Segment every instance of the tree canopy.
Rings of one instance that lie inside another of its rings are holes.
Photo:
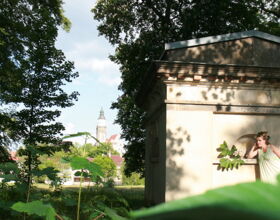
[[[115,155],[119,155],[119,153],[115,150],[113,148],[111,143],[100,143],[96,145],[94,145],[90,143],[86,143],[86,144],[80,146],[76,144],[73,145],[70,149],[71,154],[74,155],[83,157],[87,157],[94,158],[97,156],[109,156],[110,154]]]
[[[66,29],[70,27],[70,23],[63,15],[62,4],[61,0],[38,1],[28,0],[5,0],[0,2],[0,108],[0,132],[1,136],[0,145],[8,146],[10,140],[16,139],[21,141],[25,147],[20,152],[21,155],[25,155],[27,159],[22,167],[25,171],[25,178],[28,184],[31,184],[32,172],[38,168],[39,160],[39,155],[46,154],[52,154],[61,143],[61,139],[59,136],[64,128],[62,124],[55,121],[61,114],[60,108],[72,106],[78,95],[77,91],[68,95],[63,89],[63,86],[78,77],[78,73],[74,71],[74,64],[66,59],[64,53],[55,46],[59,25]]]
[[[99,155],[94,158],[94,163],[95,163],[100,166],[104,174],[104,176],[107,180],[116,176],[116,170],[117,170],[116,166],[114,162],[110,157],[106,156]]]
[[[116,46],[115,54],[110,57],[112,61],[120,65],[120,69],[122,76],[122,81],[118,88],[124,93],[111,107],[118,110],[116,122],[120,124],[123,131],[121,136],[127,141],[125,154],[126,166],[126,174],[130,174],[134,171],[144,174],[144,150],[145,130],[144,126],[145,114],[142,110],[138,108],[135,101],[135,97],[143,81],[144,74],[152,61],[159,58],[164,48],[164,43],[201,37],[255,29],[278,35],[280,35],[280,29],[279,25],[280,17],[280,2],[276,0],[203,0],[194,1],[190,0],[177,1],[175,0],[144,1],[138,0],[127,1],[123,0],[99,0],[92,10],[95,19],[100,22],[98,28],[99,34],[105,36],[111,44]]]

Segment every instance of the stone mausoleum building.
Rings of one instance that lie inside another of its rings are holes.
[[[253,30],[249,31],[202,38],[166,44],[164,53],[159,60],[155,61],[147,73],[145,81],[138,97],[138,105],[146,110],[148,114],[146,125],[147,131],[146,154],[146,181],[145,192],[146,200],[151,204],[155,204],[201,193],[216,187],[249,181],[255,181],[259,176],[257,159],[245,159],[246,163],[237,170],[222,171],[217,169],[219,162],[217,148],[225,141],[231,146],[236,145],[243,157],[254,142],[254,135],[260,131],[269,131],[271,138],[271,142],[276,145],[280,145],[280,38],[269,34]]]

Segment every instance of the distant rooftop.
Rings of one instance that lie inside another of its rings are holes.
[[[278,43],[280,43],[280,37],[273,35],[268,34],[263,32],[254,30],[250,30],[250,31],[239,32],[227,34],[212,36],[207,37],[199,38],[183,41],[179,41],[165,44],[165,50],[169,50],[195,46],[208,44],[226,41],[228,41],[245,38],[251,37],[255,37],[259,38]]]
[[[115,134],[111,135],[111,136],[108,140],[107,138],[107,142],[111,142],[110,143],[116,140],[117,140],[117,139],[119,135],[120,134]]]
[[[117,155],[111,155],[111,159],[113,160],[116,165],[117,166],[121,166],[124,160],[121,156]]]

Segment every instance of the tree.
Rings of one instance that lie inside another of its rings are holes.
[[[56,122],[57,117],[59,117],[61,112],[58,108],[71,107],[79,94],[76,92],[69,94],[63,91],[63,86],[78,77],[78,73],[73,71],[74,67],[73,62],[67,61],[62,51],[55,48],[55,43],[58,31],[58,27],[69,24],[62,13],[62,0],[41,1],[23,0],[16,0],[12,1],[4,0],[0,4],[0,104],[10,105],[15,104],[19,107],[13,112],[9,112],[10,123],[4,128],[0,127],[1,132],[11,131],[10,137],[17,137],[21,140],[25,147],[19,151],[21,156],[26,156],[26,160],[23,166],[25,173],[24,180],[30,187],[32,178],[40,162],[38,159],[40,155],[45,154],[51,155],[55,151],[61,147],[61,139],[59,136],[64,128],[61,123]]]
[[[57,151],[53,153],[51,157],[45,154],[40,156],[39,158],[40,162],[39,167],[38,165],[39,170],[43,170],[49,167],[51,167],[60,172],[60,174],[65,175],[66,175],[67,171],[68,170],[70,169],[70,165],[68,163],[64,163],[62,162],[62,158],[69,156],[67,155],[69,154],[63,151]],[[42,177],[41,180],[45,180],[45,176]],[[70,172],[69,175],[70,177]],[[64,175],[63,177],[65,177]]]
[[[109,156],[109,154],[115,155],[119,155],[119,153],[113,149],[111,143],[99,143],[98,145],[94,145],[90,143],[85,144],[80,146],[79,145],[75,145],[70,148],[71,152],[69,152],[70,155],[74,155],[84,157],[89,157],[94,158],[97,156]]]
[[[101,142],[89,132],[77,132],[79,133],[71,134],[70,134],[62,138],[65,139],[79,137],[84,137],[84,143],[81,147],[77,144],[72,146],[71,150],[71,154],[73,154],[77,156],[87,157],[91,157],[93,158],[100,155],[104,156],[108,156],[109,154],[118,155],[120,154],[115,150],[113,148],[112,144],[108,142]],[[92,139],[96,141],[95,145],[86,142],[90,139]]]
[[[110,154],[113,155],[119,155],[119,153],[115,150],[113,148],[111,143],[104,142],[106,143],[101,143],[92,147],[89,146],[88,149],[88,156],[94,158],[98,156],[109,156]]]
[[[99,0],[96,5],[92,10],[95,19],[100,22],[98,29],[100,34],[106,37],[111,44],[116,46],[116,53],[110,57],[112,61],[120,65],[120,70],[122,74],[122,81],[118,88],[124,93],[111,107],[118,110],[116,122],[120,124],[123,131],[121,136],[127,141],[125,154],[126,166],[125,172],[129,175],[134,171],[144,174],[144,135],[145,131],[144,127],[145,113],[137,107],[135,98],[143,81],[143,77],[145,72],[150,65],[152,61],[159,58],[163,50],[164,43],[233,32],[257,29],[271,33],[280,35],[280,29],[279,25],[280,15],[280,3],[276,0],[226,0],[222,1],[218,0],[202,0],[196,1],[186,0],[182,1],[168,0],[153,1],[149,0],[144,1],[134,0],[130,1],[120,0],[115,1],[107,0]]]
[[[140,174],[135,172],[131,173],[131,175],[130,176],[126,176],[124,173],[125,163],[123,163],[121,167],[121,171],[122,183],[124,185],[144,185],[145,183],[145,179],[140,177],[142,176]]]
[[[107,156],[98,156],[94,158],[94,163],[95,163],[100,166],[102,171],[104,174],[104,178],[106,178],[108,180],[116,176],[116,173],[117,169],[115,164],[113,160]]]
[[[62,4],[62,0],[40,1],[40,2],[28,0],[14,0],[12,1],[4,0],[0,2],[0,90],[0,134],[1,132],[0,141],[1,146],[10,144],[10,142],[21,138],[12,133],[16,126],[10,114],[10,110],[11,103],[20,104],[18,96],[22,95],[23,91],[26,87],[24,78],[37,68],[37,70],[49,67],[43,63],[53,59],[57,56],[63,59],[63,52],[53,50],[54,46],[54,42],[57,35],[57,26],[63,26],[65,30],[69,30],[70,26],[69,20],[63,16]],[[37,67],[35,67],[33,59],[37,59]],[[33,64],[33,70],[29,67]],[[57,63],[63,61],[58,59]],[[54,62],[52,67],[56,68]],[[50,56],[50,59],[43,59]]]

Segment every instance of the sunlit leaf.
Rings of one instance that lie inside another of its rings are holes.
[[[273,220],[280,219],[280,185],[273,185],[258,181],[257,182],[238,184],[239,185],[230,186],[208,191],[201,195],[189,197],[188,198],[170,202],[147,209],[132,212],[132,216],[136,219],[144,219],[149,220],[159,219],[163,220],[174,219],[187,219],[191,220],[198,219],[206,219],[211,220],[224,219],[228,220],[247,219],[262,220],[260,219]]]
[[[70,160],[70,164],[72,168],[73,169],[75,170],[84,169],[88,170],[93,177],[99,176],[103,177],[104,175],[101,169],[101,167],[93,162],[91,162],[85,158],[79,157],[72,157]]]
[[[18,202],[14,204],[11,208],[16,211],[26,213],[30,215],[34,214],[40,216],[45,217],[46,220],[55,220],[56,213],[53,207],[49,204],[45,204],[41,201],[37,200],[28,203]]]
[[[105,211],[106,215],[108,216],[113,220],[128,220],[128,219],[117,214],[114,210],[107,207],[106,206]]]

